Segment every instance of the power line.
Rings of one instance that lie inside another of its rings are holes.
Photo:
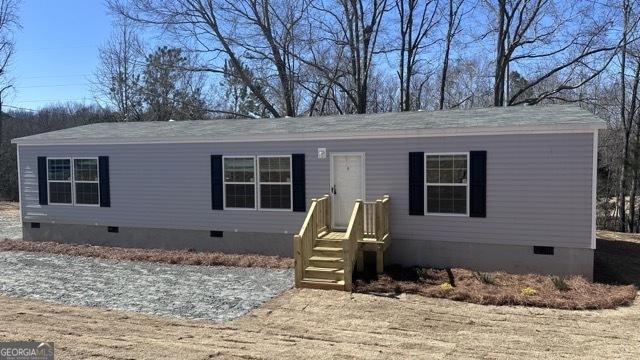
[[[85,97],[86,98],[66,99],[41,99],[33,100],[17,101],[17,103],[26,103],[45,102],[60,102],[79,101],[88,101],[89,99]]]
[[[61,78],[74,77],[89,76],[92,74],[68,74],[66,75],[52,75],[34,76],[30,76],[26,77],[16,76],[20,79],[33,79],[52,78]]]
[[[96,48],[99,46],[97,45],[88,45],[84,46],[67,46],[53,47],[31,48],[24,49],[20,48],[17,49],[17,52],[37,52],[41,51],[60,50],[76,49],[89,48]]]
[[[84,83],[78,83],[74,84],[58,84],[44,85],[24,86],[16,86],[21,89],[33,88],[37,88],[56,87],[62,87],[81,86],[85,86],[90,84]]]
[[[21,107],[9,105],[4,105],[4,104],[1,106],[14,109],[19,110],[35,112],[37,112],[38,111],[33,109]]]

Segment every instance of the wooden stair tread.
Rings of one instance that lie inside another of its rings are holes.
[[[319,237],[315,240],[317,241],[321,241],[331,243],[341,244],[346,240],[342,239],[327,238]]]
[[[343,262],[344,260],[342,258],[338,257],[317,256],[312,256],[308,259],[315,261],[319,261],[336,262]]]
[[[341,274],[344,274],[344,269],[335,268],[321,267],[309,266],[305,268],[305,271],[312,271],[325,272],[329,272]]]
[[[338,252],[342,252],[344,248],[340,247],[329,247],[321,246],[317,246],[312,249],[315,251],[321,251]]]
[[[332,232],[325,232],[319,235],[318,237],[319,239],[330,240],[335,240],[340,241],[344,240],[344,235],[345,237],[346,232],[334,231],[330,231]]]
[[[344,284],[344,281],[342,280],[336,280],[328,279],[316,278],[306,277],[302,279],[302,281],[311,282],[321,283],[325,284],[329,283],[334,284]]]
[[[345,290],[345,282],[342,280],[335,281],[337,280],[320,279],[316,278],[303,278],[300,283],[301,287],[305,288],[318,289],[341,290]]]

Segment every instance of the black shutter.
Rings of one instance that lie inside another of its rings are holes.
[[[110,185],[109,162],[109,157],[105,156],[99,156],[98,160],[99,166],[99,181],[100,203],[100,207],[110,207]]]
[[[37,157],[38,175],[39,202],[40,205],[48,205],[48,196],[47,173],[47,157]],[[17,170],[20,171],[20,169]]]
[[[211,155],[211,201],[213,210],[223,210],[223,166],[222,155]]]
[[[293,197],[292,201],[293,211],[302,212],[306,212],[305,173],[305,154],[292,154],[292,187]]]
[[[486,167],[487,151],[470,151],[470,217],[486,217]]]
[[[424,152],[409,152],[409,215],[424,215]]]

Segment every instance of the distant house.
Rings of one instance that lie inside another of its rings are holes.
[[[238,253],[255,253],[293,256],[293,235],[299,232],[314,200],[326,195],[331,208],[322,210],[327,229],[335,232],[353,225],[356,198],[369,202],[390,197],[386,232],[393,241],[386,251],[384,262],[519,272],[592,275],[595,244],[594,210],[598,132],[605,124],[586,111],[571,105],[477,109],[469,111],[440,111],[275,119],[112,123],[95,124],[20,138],[12,141],[18,145],[20,192],[24,239],[38,241],[52,241],[134,247],[210,250]],[[315,257],[298,250],[305,277],[321,278],[331,256],[330,243],[317,243],[322,231],[315,225],[309,246],[318,251]],[[364,226],[380,226],[382,219],[361,219]]]

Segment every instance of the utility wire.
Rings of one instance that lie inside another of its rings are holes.
[[[77,98],[75,99],[47,99],[29,100],[19,101],[16,103],[25,103],[44,102],[60,102],[79,101],[89,101],[89,98]]]
[[[68,74],[66,75],[52,75],[32,76],[26,76],[24,77],[20,76],[16,76],[17,78],[22,79],[33,79],[52,78],[63,78],[74,77],[89,76],[93,74]]]
[[[74,84],[59,84],[43,85],[23,86],[15,86],[20,89],[35,88],[57,87],[63,87],[82,86],[86,86],[91,84],[85,83],[76,83]]]
[[[38,110],[27,108],[15,106],[3,104],[2,106],[5,107],[14,109],[19,110],[21,110],[33,112],[37,112]]]

